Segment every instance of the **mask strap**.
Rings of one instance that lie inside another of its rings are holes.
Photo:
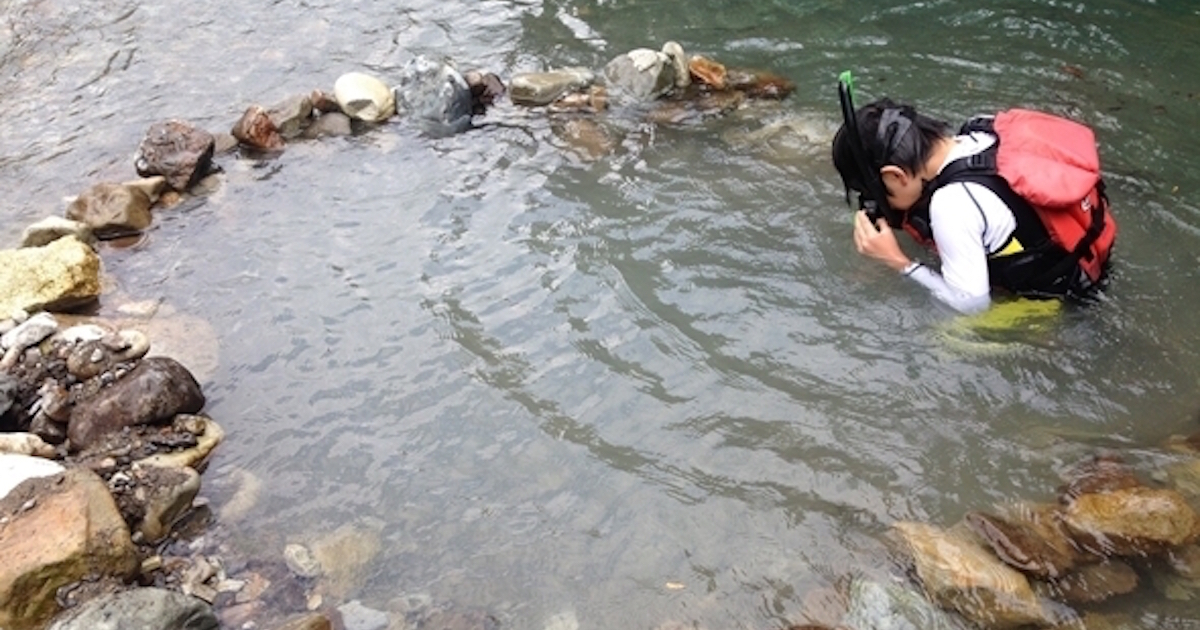
[[[887,164],[889,159],[908,133],[913,122],[898,109],[894,108],[888,108],[882,114],[878,128],[877,139],[879,146],[883,147],[883,152],[879,161],[881,165]]]

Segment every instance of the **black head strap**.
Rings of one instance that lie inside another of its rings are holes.
[[[877,145],[882,148],[883,153],[879,157],[878,163],[881,167],[886,164],[905,140],[912,126],[912,120],[899,109],[895,108],[888,108],[882,113],[877,132]]]

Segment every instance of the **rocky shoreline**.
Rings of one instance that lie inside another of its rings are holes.
[[[371,524],[347,526],[308,544],[290,543],[269,561],[231,558],[212,528],[216,517],[199,493],[203,472],[226,431],[204,412],[205,396],[194,373],[177,358],[152,351],[163,341],[145,332],[156,313],[130,305],[127,320],[87,316],[104,294],[104,251],[150,227],[156,214],[205,189],[205,178],[221,176],[220,157],[233,152],[273,154],[296,142],[358,133],[399,116],[433,136],[463,132],[477,116],[502,102],[560,118],[570,150],[596,158],[616,145],[596,120],[611,108],[629,106],[654,124],[685,124],[734,111],[753,99],[784,99],[796,86],[771,73],[734,70],[668,42],[660,50],[638,49],[614,58],[600,73],[576,67],[512,76],[507,82],[485,70],[460,73],[452,64],[418,57],[402,69],[393,86],[364,72],[339,76],[331,91],[315,90],[268,107],[252,104],[227,133],[210,133],[178,119],[151,125],[138,148],[133,167],[140,179],[93,185],[69,203],[62,217],[50,217],[25,229],[20,247],[0,253],[0,630],[112,628],[230,628],[307,629],[496,628],[498,621],[486,612],[442,607],[420,597],[401,598],[379,611],[354,600],[346,579],[368,565],[382,544]],[[1168,598],[1200,595],[1200,519],[1192,506],[1200,497],[1200,440],[1179,438],[1162,447],[1160,460],[1169,462],[1147,478],[1112,453],[1090,459],[1064,472],[1064,487],[1051,504],[1024,503],[969,513],[953,527],[909,522],[893,523],[892,534],[912,580],[885,583],[850,575],[836,592],[814,593],[800,628],[907,628],[1122,627],[1121,621],[1091,613],[1087,608],[1151,583]],[[553,630],[578,630],[578,621],[560,621]]]

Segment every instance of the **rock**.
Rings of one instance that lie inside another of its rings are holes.
[[[193,421],[199,426],[199,432],[193,431],[197,439],[196,446],[182,450],[169,453],[159,453],[137,461],[138,465],[170,468],[175,467],[189,467],[200,471],[215,448],[223,440],[224,434],[223,429],[216,423],[209,418],[202,416],[189,416],[185,414],[180,414],[175,417],[177,422],[182,421],[186,422]]]
[[[73,236],[79,240],[90,245],[96,240],[94,233],[89,225],[80,221],[75,221],[62,217],[48,217],[25,228],[22,234],[21,247],[41,247],[65,236]]]
[[[1068,502],[1083,494],[1104,492],[1141,487],[1143,484],[1132,468],[1115,455],[1100,455],[1078,463],[1064,473],[1065,484],[1059,491],[1063,501]]]
[[[782,100],[795,90],[795,84],[787,78],[767,72],[744,70],[727,70],[727,88],[744,92],[748,97],[756,99],[763,99]]]
[[[19,382],[15,377],[0,369],[0,428],[3,424],[2,419],[12,406],[16,399]]]
[[[171,188],[181,192],[185,191],[209,173],[212,168],[212,160],[215,144],[214,136],[206,131],[199,129],[184,121],[172,120],[152,125],[146,133],[139,147],[135,162],[136,172],[143,177],[162,175]]]
[[[1105,556],[1136,556],[1153,555],[1191,541],[1197,532],[1197,515],[1181,494],[1174,490],[1134,487],[1107,492],[1083,494],[1074,499],[1066,508],[1064,521],[1081,547]]]
[[[43,312],[33,316],[0,337],[0,348],[6,351],[12,349],[21,352],[28,348],[39,344],[58,330],[58,323],[52,314]]]
[[[72,450],[83,449],[104,435],[128,426],[159,423],[170,419],[177,414],[190,414],[198,412],[204,407],[205,399],[198,384],[190,372],[175,360],[165,357],[151,357],[143,360],[131,371],[111,385],[82,400],[77,401],[71,413],[68,425],[68,435]]]
[[[316,613],[310,613],[294,617],[286,621],[281,625],[274,627],[274,630],[331,630],[333,626],[328,618],[324,614]],[[350,626],[347,624],[345,627],[349,630]]]
[[[210,606],[196,598],[174,591],[158,588],[138,588],[105,596],[88,602],[65,614],[51,625],[50,630],[219,630],[219,623]]]
[[[691,75],[689,67],[688,59],[681,45],[673,41],[669,41],[663,45],[661,50],[668,58],[672,66],[674,73],[674,87],[681,90],[690,86],[691,82]]]
[[[472,102],[472,113],[479,115],[484,114],[487,108],[494,104],[494,102],[505,94],[507,90],[502,80],[494,73],[485,73],[478,71],[469,71],[463,75],[470,91]]]
[[[554,123],[551,127],[554,134],[565,142],[569,148],[585,160],[595,160],[610,154],[615,150],[617,143],[611,136],[607,130],[596,121],[588,118],[572,118],[560,123]]]
[[[461,132],[470,126],[472,111],[472,98],[470,89],[462,75],[449,63],[437,62],[422,56],[417,56],[402,67],[398,83],[394,88],[394,97],[397,114],[414,120],[426,133],[437,136]]]
[[[586,89],[594,82],[595,76],[591,71],[583,68],[567,68],[546,72],[520,73],[513,76],[510,80],[509,93],[511,101],[516,104],[532,106],[541,106],[548,105],[567,93]]]
[[[392,91],[381,80],[363,73],[352,72],[343,75],[336,80],[334,91],[335,98],[344,113],[350,117],[372,123],[384,122],[396,112],[396,102]]]
[[[312,139],[329,136],[336,137],[348,136],[352,134],[352,126],[350,117],[340,112],[325,113],[317,117],[301,134],[303,138]]]
[[[678,99],[661,100],[646,116],[649,121],[661,124],[679,124],[701,122],[706,119],[727,114],[737,110],[745,102],[746,96],[742,92],[731,91],[727,92],[719,92],[701,93]]]
[[[138,190],[145,194],[152,204],[158,201],[164,193],[169,190],[167,183],[166,178],[160,175],[145,177],[120,183],[125,187]]]
[[[908,548],[925,591],[940,606],[958,612],[969,620],[988,628],[1012,628],[1024,625],[1051,625],[1054,620],[1033,591],[1025,576],[996,559],[989,551],[960,536],[929,525],[912,522],[900,522],[893,525]]]
[[[101,289],[100,275],[101,260],[92,247],[72,236],[66,236],[41,247],[0,251],[0,317],[18,311],[58,311],[72,309],[93,301],[99,296]]]
[[[343,624],[346,630],[385,630],[388,626],[389,621],[386,613],[366,607],[357,600],[352,600],[338,607],[337,611],[341,614]]]
[[[367,569],[378,554],[381,548],[380,534],[379,529],[357,524],[345,524],[328,534],[314,541],[311,546],[312,556],[319,567],[326,587],[326,593],[342,598],[347,597],[361,588]]]
[[[299,136],[304,129],[311,121],[314,108],[310,95],[298,95],[286,99],[274,105],[267,110],[270,120],[283,138],[288,139]]]
[[[931,604],[922,594],[898,584],[878,582],[859,577],[853,577],[848,588],[848,609],[842,623],[856,630],[956,630],[959,626],[952,621],[947,613]]]
[[[296,575],[303,578],[313,578],[322,575],[322,567],[307,547],[297,543],[292,543],[285,546],[284,553],[284,559],[289,569]]]
[[[334,113],[332,112],[342,113],[342,109],[334,96],[319,89],[314,89],[310,94],[309,99],[315,111],[321,114]]]
[[[0,500],[4,499],[13,489],[28,479],[53,476],[62,472],[66,469],[59,463],[40,457],[25,454],[0,452]]]
[[[55,477],[27,481],[0,500],[0,513],[11,519],[0,531],[0,627],[15,630],[40,627],[59,610],[55,591],[88,576],[109,576],[122,579],[133,575],[139,564],[129,531],[103,481],[89,470],[74,467]],[[26,510],[19,509],[32,502],[32,507]]]
[[[114,239],[139,233],[151,225],[152,217],[150,210],[151,200],[141,189],[128,187],[120,184],[102,183],[94,186],[71,202],[66,211],[66,218],[89,225],[96,237],[102,240]]]
[[[243,145],[255,149],[266,151],[277,151],[284,148],[284,139],[264,108],[257,105],[251,105],[231,130],[232,135]]]
[[[1047,596],[1071,604],[1088,604],[1101,602],[1116,596],[1131,593],[1137,588],[1139,581],[1138,573],[1127,564],[1113,560],[1102,563],[1087,565],[1069,574],[1045,583],[1044,589]]]
[[[189,510],[200,488],[200,475],[190,467],[163,468],[150,466],[139,466],[139,483],[148,490],[145,494],[145,515],[136,530],[142,533],[146,542],[156,543],[170,533],[172,525]]]
[[[141,359],[149,351],[150,343],[145,334],[135,330],[124,330],[116,333],[108,333],[98,339],[85,341],[72,345],[66,357],[66,367],[69,374],[82,381],[96,377],[103,373],[113,371],[117,365]]]
[[[550,104],[548,108],[551,112],[577,112],[596,113],[606,110],[608,106],[607,91],[603,86],[593,85],[584,92],[571,92],[563,95]]]
[[[688,62],[689,75],[697,82],[709,86],[713,89],[723,91],[728,87],[727,76],[727,71],[724,65],[695,54]]]
[[[641,48],[616,57],[605,66],[603,72],[610,94],[622,100],[636,102],[647,102],[660,98],[676,88],[676,66],[672,57],[662,52]]]
[[[1023,519],[1009,519],[977,512],[968,513],[964,519],[973,532],[987,543],[999,559],[1022,572],[1038,578],[1054,578],[1066,575],[1078,562],[1079,556],[1061,522],[1062,515],[1051,506],[1037,511],[1027,511]]]
[[[0,433],[0,453],[4,453],[31,456],[42,458],[52,458],[55,454],[55,448],[45,443],[41,437],[32,433],[13,432],[11,433]]]

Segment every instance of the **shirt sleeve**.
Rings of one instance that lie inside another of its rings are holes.
[[[986,249],[984,239],[985,226],[983,213],[972,197],[967,183],[955,183],[937,190],[930,200],[930,222],[933,235],[941,262],[941,273],[922,265],[907,275],[929,290],[935,298],[961,313],[978,313],[990,307],[990,288]]]

